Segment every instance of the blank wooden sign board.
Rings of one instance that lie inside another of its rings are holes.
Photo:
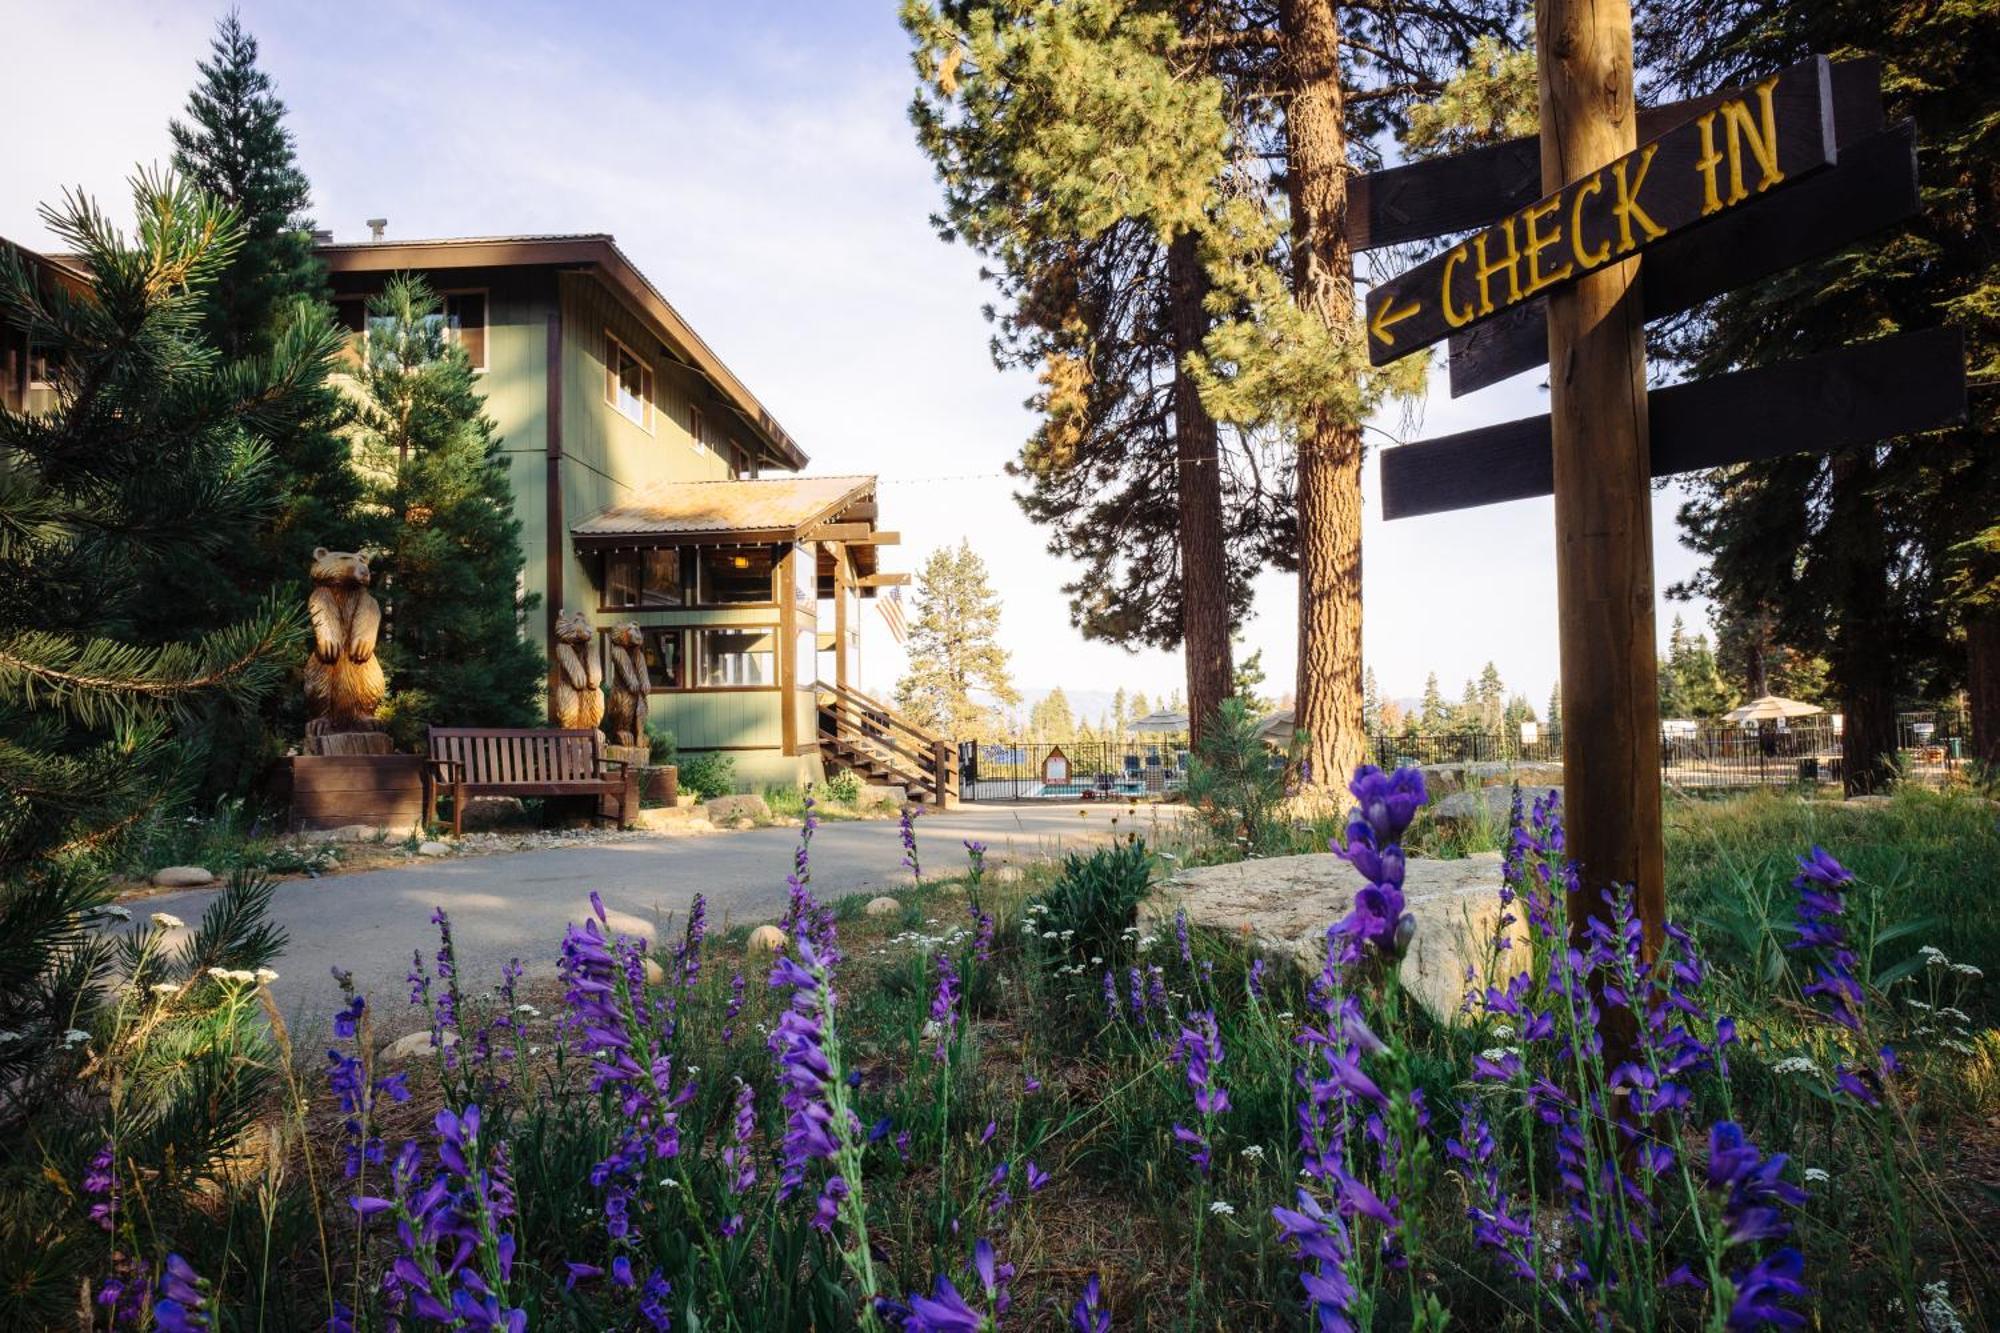
[[[1632,883],[1649,945],[1657,945],[1664,912],[1659,818],[1623,805],[1657,805],[1659,786],[1647,477],[1874,442],[1963,421],[1966,409],[1963,339],[1942,329],[1900,335],[1634,396],[1645,375],[1636,327],[1855,242],[1918,211],[1914,133],[1909,123],[1883,127],[1877,62],[1811,58],[1750,83],[1635,115],[1640,143],[1612,112],[1630,99],[1630,11],[1613,0],[1538,0],[1543,135],[1359,177],[1351,193],[1348,234],[1357,249],[1472,231],[1437,255],[1372,289],[1366,303],[1366,339],[1377,366],[1449,337],[1454,395],[1553,362],[1551,413],[1384,451],[1383,514],[1391,519],[1556,493],[1571,850],[1586,880],[1582,912],[1597,912],[1595,891],[1611,881]],[[1549,301],[1598,283],[1556,326]]]

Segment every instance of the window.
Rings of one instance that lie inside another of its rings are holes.
[[[691,605],[693,601],[689,559],[690,553],[685,547],[607,553],[604,557],[604,592],[602,606],[606,609],[677,607]]]
[[[60,374],[65,359],[62,349],[43,344],[30,342],[27,365],[30,390],[53,388],[56,377]]]
[[[648,629],[645,633],[643,653],[647,666],[650,688],[655,691],[684,689],[687,685],[684,656],[684,634],[679,629]]]
[[[705,455],[708,451],[707,427],[704,413],[699,407],[690,406],[690,421],[689,430],[693,449],[697,455]]]
[[[486,294],[482,292],[449,292],[442,295],[443,313],[447,339],[463,346],[474,370],[486,369]]]
[[[653,389],[652,370],[613,335],[607,333],[606,380],[607,401],[629,420],[647,430],[653,430]]]
[[[767,546],[746,547],[704,547],[695,549],[699,573],[698,590],[700,604],[713,606],[726,605],[769,604],[774,602],[774,548]]]
[[[776,631],[769,627],[742,629],[706,629],[695,631],[699,646],[698,685],[703,688],[726,687],[768,687],[777,684],[775,655]]]

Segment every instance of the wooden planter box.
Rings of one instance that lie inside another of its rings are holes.
[[[291,758],[291,831],[323,830],[358,824],[372,825],[398,835],[422,826],[424,815],[423,757],[415,755],[389,754],[381,755],[302,755]]]
[[[674,764],[641,769],[641,796],[644,801],[671,807],[677,803],[678,793],[678,769]]]

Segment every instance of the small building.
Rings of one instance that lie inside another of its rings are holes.
[[[862,603],[907,576],[879,574],[876,553],[897,535],[878,531],[875,478],[800,476],[808,457],[773,416],[605,234],[320,243],[341,323],[354,335],[366,334],[366,302],[394,273],[420,273],[443,299],[446,328],[483,374],[487,409],[503,439],[526,558],[520,587],[542,600],[529,634],[547,651],[559,612],[579,609],[602,630],[633,621],[645,629],[653,725],[672,730],[681,752],[729,754],[742,785],[791,784],[822,778],[821,703],[837,689],[851,692],[858,675]]]

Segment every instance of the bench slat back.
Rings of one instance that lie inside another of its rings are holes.
[[[470,728],[434,728],[429,729],[429,749],[432,759],[447,760],[459,766],[466,782],[473,784],[517,784],[591,781],[599,778],[599,736],[591,730]]]

